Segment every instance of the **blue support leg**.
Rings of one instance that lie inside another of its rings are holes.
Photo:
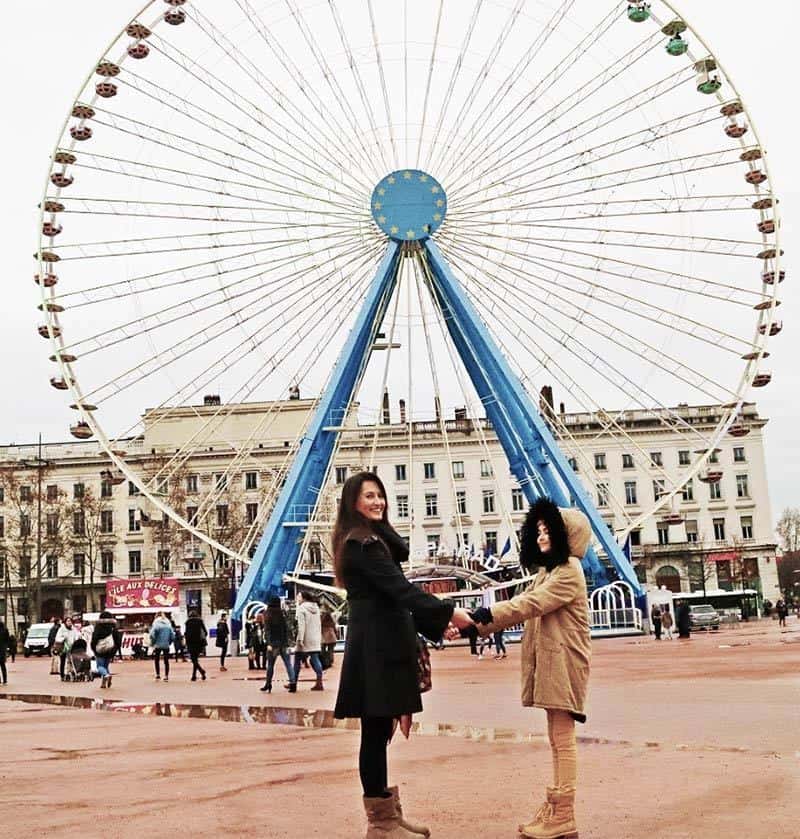
[[[316,505],[333,453],[338,432],[332,429],[342,424],[364,371],[377,330],[382,322],[396,282],[402,247],[399,243],[391,240],[368,291],[365,301],[340,355],[328,386],[305,433],[294,461],[237,595],[233,613],[235,618],[239,618],[245,605],[252,600],[265,600],[269,595],[283,592],[283,576],[295,568],[300,552],[300,530],[291,524],[303,520]]]
[[[450,334],[498,436],[512,470],[529,502],[545,492],[558,504],[569,507],[573,503],[587,515],[597,538],[622,579],[629,583],[639,596],[643,591],[634,571],[556,442],[549,428],[539,414],[519,379],[510,367],[436,244],[430,238],[424,242],[423,257],[427,263],[433,292],[442,310]],[[584,566],[596,586],[608,582],[605,570],[591,548],[584,560]]]

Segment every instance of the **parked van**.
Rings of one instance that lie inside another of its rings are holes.
[[[48,639],[50,631],[52,627],[52,623],[37,623],[30,626],[27,633],[23,650],[24,657],[28,657],[33,654],[39,655],[46,654],[48,650]]]

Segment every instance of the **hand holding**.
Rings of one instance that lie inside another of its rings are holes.
[[[451,625],[460,631],[474,625],[474,621],[466,610],[462,608],[455,608],[451,617]]]
[[[444,633],[444,638],[449,641],[457,640],[460,636],[460,631],[457,627],[450,623]]]

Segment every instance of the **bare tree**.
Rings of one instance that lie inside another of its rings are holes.
[[[113,538],[113,507],[109,501],[95,493],[91,487],[82,487],[69,506],[72,526],[70,540],[71,547],[82,560],[76,560],[73,570],[74,575],[80,577],[81,593],[86,603],[86,583],[88,574],[88,611],[93,612],[99,608],[99,602],[95,597],[95,581],[101,570],[101,555]]]
[[[780,538],[783,549],[787,552],[794,552],[800,550],[800,508],[794,507],[787,507],[783,511],[776,525],[776,530]]]

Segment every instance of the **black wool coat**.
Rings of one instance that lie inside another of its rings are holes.
[[[352,531],[347,537],[343,555],[343,582],[348,594],[349,614],[347,636],[335,712],[335,718],[371,716],[391,717],[420,712],[422,707],[417,678],[417,632],[435,640],[440,639],[451,618],[454,607],[452,602],[429,595],[406,579],[399,564],[408,555],[404,542],[391,528],[381,525],[379,534],[367,528]]]

